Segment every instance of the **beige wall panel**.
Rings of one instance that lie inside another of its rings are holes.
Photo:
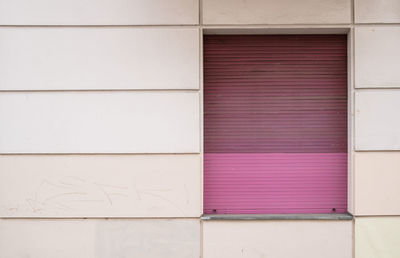
[[[220,257],[239,258],[269,257],[278,258],[300,257],[315,258],[352,258],[352,221],[252,221],[248,222],[240,221],[212,221],[203,223],[203,250],[204,258],[222,258]]]
[[[21,28],[9,27],[0,29],[0,90],[49,90],[122,89],[199,89],[199,30],[194,28],[112,28],[81,28],[77,27],[61,28],[48,27],[36,28]]]
[[[355,144],[356,150],[400,150],[400,117],[398,113],[400,109],[400,90],[366,90],[356,92],[355,97]]]
[[[355,28],[355,84],[356,88],[391,87],[400,87],[400,75],[399,71],[400,63],[400,26],[396,27],[359,27]]]
[[[0,24],[5,25],[126,25],[167,24],[197,24],[199,19],[198,16],[198,0],[104,0],[100,1],[96,0],[25,0],[0,0]]]
[[[246,1],[238,0],[203,0],[203,22],[206,24],[306,24],[329,23],[351,23],[351,0],[304,0],[300,1],[296,0],[250,0]]]
[[[0,93],[0,153],[6,153],[195,153],[199,152],[199,95],[195,92],[131,92],[42,92],[20,93],[7,92]]]
[[[200,155],[108,155],[88,155],[84,156],[66,155],[10,155],[0,156],[0,217],[7,217],[197,217],[201,215],[200,191],[201,184]]]
[[[395,258],[400,257],[400,217],[378,217],[374,218],[355,218],[355,258]]]
[[[355,0],[355,23],[396,23],[400,22],[400,0]]]
[[[200,230],[199,221],[195,220],[128,220],[54,220],[0,220],[0,257],[9,258],[20,258],[24,257],[37,258],[110,258],[122,257],[171,258],[198,258],[200,254]]]
[[[355,215],[400,215],[400,152],[359,152],[355,154],[355,204],[356,206]]]

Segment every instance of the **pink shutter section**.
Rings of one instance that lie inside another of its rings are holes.
[[[231,214],[288,213],[346,213],[347,201],[347,41],[345,35],[205,35],[204,43],[204,213]]]

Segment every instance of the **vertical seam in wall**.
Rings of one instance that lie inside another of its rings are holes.
[[[356,218],[354,215],[353,219],[352,236],[352,251],[353,258],[357,257],[355,255],[355,222]],[[355,156],[353,155],[353,188],[353,204],[354,214],[356,213],[355,202],[355,192],[354,188],[355,182],[354,184],[355,179],[354,175],[355,171],[355,167],[354,164],[355,160]]]
[[[352,224],[352,256],[353,258],[357,257],[355,255],[355,217],[353,217]]]
[[[355,90],[356,92],[355,83],[355,50],[356,52],[355,45],[355,27],[354,23],[355,15],[355,0],[352,0],[352,11],[353,15],[352,20],[351,36],[352,40],[351,45],[352,50],[351,57],[352,77],[351,81],[352,85],[351,90],[352,88],[352,99],[353,103],[351,112],[353,113],[352,120],[352,167],[351,165],[352,173],[352,196],[353,214],[355,215],[357,211],[356,206],[356,192],[355,185],[356,187],[355,179],[356,181],[355,150],[355,139],[356,135],[355,126],[355,115],[356,115],[355,111],[356,107],[355,98]],[[355,242],[355,221],[356,217],[354,216],[353,220],[352,235],[352,254],[353,258],[356,258],[355,247],[356,249]]]
[[[204,246],[203,241],[204,237],[203,236],[203,222],[204,221],[200,220],[200,258],[203,258],[203,244]]]
[[[199,25],[202,25],[203,23],[203,16],[202,18],[203,14],[203,9],[202,11],[203,7],[203,3],[202,0],[197,0],[199,1],[198,5],[199,3]]]
[[[356,195],[355,186],[355,138],[356,134],[355,129],[355,27],[355,0],[351,0],[351,17],[350,40],[351,40],[350,45],[350,85],[350,95],[351,101],[350,106],[351,110],[350,111],[351,131],[350,135],[351,139],[350,143],[351,145],[351,154],[350,159],[351,163],[350,167],[351,193],[351,200],[352,204],[353,214],[357,213],[356,212],[355,193]],[[352,222],[352,257],[355,258],[355,216]]]
[[[199,2],[199,48],[200,46],[199,53],[199,81],[200,113],[200,163],[201,161],[200,168],[200,174],[201,172],[200,179],[201,177],[200,184],[200,193],[201,199],[200,206],[201,214],[203,211],[203,187],[204,185],[203,180],[204,174],[203,170],[204,170],[203,166],[204,162],[203,163],[204,157],[203,134],[203,130],[204,126],[203,125],[204,121],[203,116],[203,26],[202,28],[203,20],[203,6],[202,0],[198,0]],[[203,241],[204,241],[203,230],[203,221],[200,220],[200,258],[203,258],[203,250],[204,246]]]
[[[204,153],[203,138],[204,140],[203,134],[204,134],[203,130],[204,126],[203,125],[204,121],[203,116],[203,62],[203,25],[202,27],[203,21],[203,1],[199,0],[199,44],[200,48],[199,55],[199,66],[200,78],[199,76],[200,83],[199,87],[200,105],[200,164],[200,197],[201,195],[200,208],[202,214],[203,212],[203,192],[204,182],[203,184],[204,171],[203,173],[204,167],[203,168],[204,160]],[[200,220],[200,258],[203,258],[204,254],[203,250],[204,248],[204,244],[203,221]]]
[[[352,151],[353,155],[352,168],[352,180],[353,194],[352,198],[353,206],[353,212],[355,215],[357,210],[356,207],[355,197],[356,195],[355,183],[356,177],[355,163],[356,139],[355,141],[356,135],[356,126],[355,122],[356,118],[356,100],[355,95],[356,97],[355,91],[356,93],[355,82],[355,50],[356,52],[355,45],[355,26],[353,25],[351,30],[352,44],[352,54],[351,52],[352,58],[352,102],[353,100],[352,111],[353,115],[352,124],[353,133],[352,140]]]

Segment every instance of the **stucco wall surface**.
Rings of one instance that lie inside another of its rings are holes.
[[[400,1],[396,0],[354,0],[355,4],[355,22],[360,23],[400,23]]]
[[[356,150],[400,150],[400,116],[396,115],[400,108],[400,90],[396,89],[391,89],[379,90],[376,89],[370,90],[357,91],[355,95],[355,146]]]
[[[103,220],[35,220],[24,219],[20,220],[0,220],[0,253],[3,258],[20,258],[24,257],[37,258],[110,258],[123,257],[176,258],[199,257],[200,249],[200,224],[198,220],[189,219],[175,220],[127,220],[123,219]]]
[[[400,257],[400,217],[376,217],[372,218],[356,218],[355,223],[355,258],[389,258]]]
[[[194,28],[137,28],[133,27],[115,28],[97,27],[93,28],[83,27],[63,27],[19,28],[1,28],[0,33],[1,42],[0,47],[0,90],[79,90],[102,89],[117,90],[142,89],[146,90],[157,89],[199,89],[199,30]]]
[[[189,155],[92,155],[88,156],[76,155],[14,155],[0,156],[0,215],[6,217],[124,217],[199,217],[201,213],[200,189],[201,185],[200,156],[197,154]]]
[[[211,222],[203,222],[203,252],[204,258],[211,258],[228,257],[232,258],[241,257],[270,257],[279,258],[300,257],[317,258],[321,257],[330,258],[352,258],[352,222],[334,221],[260,221],[240,222],[236,221],[228,222]]]
[[[0,0],[0,24],[3,25],[143,25],[166,24],[197,24],[199,17],[199,5],[198,0],[105,0],[100,1],[96,0],[61,0],[57,1],[51,0]]]
[[[364,26],[355,28],[355,88],[400,88],[400,75],[399,71],[400,63],[400,48],[398,47],[400,43],[400,26]]]
[[[400,215],[400,152],[358,152],[355,156],[355,201],[355,215]]]
[[[0,143],[0,153],[194,153],[199,152],[199,96],[197,92],[139,92],[133,91],[127,92],[115,91],[97,92],[0,92]]]
[[[250,0],[246,1],[238,0],[203,0],[203,20],[204,24],[308,24],[329,23],[334,24],[351,22],[351,2],[348,0],[305,0],[301,1],[293,0]]]

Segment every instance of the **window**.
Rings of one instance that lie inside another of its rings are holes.
[[[300,213],[345,213],[347,208],[347,35],[204,35],[204,214],[277,214]]]

